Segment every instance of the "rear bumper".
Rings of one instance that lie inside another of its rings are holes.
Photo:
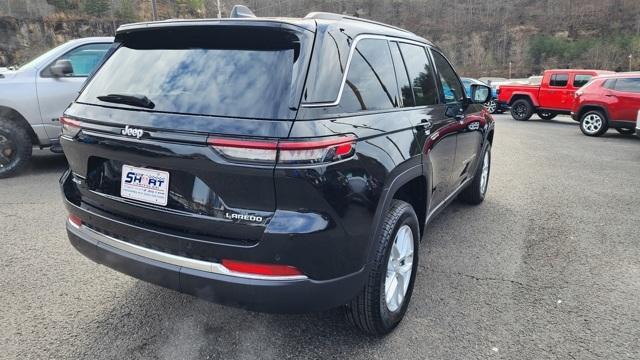
[[[139,279],[214,302],[258,311],[284,313],[298,313],[330,309],[346,303],[354,296],[353,290],[361,287],[363,271],[340,278],[324,281],[316,281],[306,278],[300,278],[272,280],[250,278],[223,274],[165,262],[124,250],[112,245],[112,241],[117,240],[84,226],[78,227],[67,221],[67,231],[71,244],[83,255],[98,263]]]
[[[304,276],[282,277],[265,277],[230,272],[215,260],[202,260],[182,256],[178,253],[167,253],[126,241],[117,234],[125,234],[136,237],[162,237],[169,243],[176,242],[178,238],[168,234],[154,232],[135,225],[124,223],[76,204],[77,199],[72,200],[64,189],[69,187],[69,177],[67,172],[61,179],[63,187],[63,200],[68,211],[83,220],[83,225],[77,226],[67,220],[67,231],[70,242],[79,252],[96,262],[138,279],[214,302],[259,311],[281,313],[300,313],[330,309],[347,303],[360,292],[366,279],[366,267],[346,275],[328,279],[318,280]],[[249,252],[256,257],[267,256],[270,254],[255,253],[262,251],[259,246],[249,247],[226,246],[218,245],[214,249],[224,250],[231,259],[242,259]],[[108,229],[115,234],[103,232],[99,229]],[[330,259],[326,259],[327,266],[331,266]],[[300,254],[300,259],[308,255]]]

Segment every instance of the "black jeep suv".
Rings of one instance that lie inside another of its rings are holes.
[[[472,205],[482,202],[487,189],[494,121],[481,105],[491,96],[489,87],[474,84],[469,98],[450,63],[433,44],[405,30],[374,22],[327,13],[313,13],[302,19],[241,18],[153,22],[121,26],[104,62],[63,116],[61,142],[71,167],[60,180],[69,217],[66,228],[71,242],[81,253],[99,263],[148,282],[221,303],[270,312],[308,312],[344,306],[349,321],[373,335],[388,333],[400,322],[408,306],[418,266],[418,247],[429,221],[457,196]]]

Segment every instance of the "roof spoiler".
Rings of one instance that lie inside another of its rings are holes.
[[[256,16],[247,6],[241,5],[235,5],[232,9],[230,13],[229,18],[255,18]]]

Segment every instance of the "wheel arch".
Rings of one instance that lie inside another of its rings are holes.
[[[427,180],[423,174],[408,181],[398,188],[393,195],[392,199],[402,200],[410,204],[413,208],[418,218],[420,230],[420,235],[421,239],[424,232],[427,214]]]
[[[427,192],[429,180],[423,171],[423,164],[417,164],[407,168],[401,169],[395,169],[396,173],[388,182],[379,199],[373,221],[374,227],[370,233],[369,244],[367,259],[367,267],[371,264],[371,260],[375,254],[375,247],[373,246],[381,230],[381,226],[382,220],[390,207],[393,200],[396,199],[406,201],[411,204],[418,201],[424,201],[424,216],[422,219],[418,213],[421,210],[415,210],[419,218],[420,228],[420,237],[421,239],[425,229],[426,215],[428,207],[428,197]],[[415,197],[411,192],[420,182],[424,187],[424,195],[421,193]],[[423,205],[418,205],[419,208]]]
[[[12,108],[0,105],[0,118],[8,120],[24,128],[28,131],[30,137],[33,145],[38,145],[39,143],[38,137],[32,127],[26,119],[19,112]]]
[[[606,118],[605,121],[609,122],[611,118],[609,113],[607,109],[604,107],[600,105],[596,104],[586,104],[582,106],[581,106],[578,112],[578,121],[582,120],[583,115],[589,111],[602,111]]]
[[[530,102],[534,108],[538,107],[538,105],[536,101],[529,95],[531,94],[518,93],[514,93],[509,101],[509,106],[512,106],[515,101],[522,99],[526,100]]]

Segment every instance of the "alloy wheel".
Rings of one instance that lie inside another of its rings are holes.
[[[480,182],[480,190],[481,194],[485,194],[487,188],[489,172],[490,164],[489,151],[485,152],[483,161],[481,177]]]
[[[497,103],[495,99],[492,99],[485,104],[485,107],[489,113],[495,113],[495,112],[497,108]]]
[[[389,311],[393,312],[401,308],[408,289],[412,273],[413,264],[414,244],[413,233],[409,225],[403,225],[396,233],[389,257],[384,287],[386,304]]]
[[[523,104],[518,104],[514,109],[514,111],[515,115],[519,118],[523,118],[526,116],[527,110],[525,105]]]
[[[585,117],[582,122],[582,126],[585,131],[586,132],[590,134],[595,134],[599,132],[602,128],[603,124],[603,119],[597,114],[592,113],[585,116]]]

